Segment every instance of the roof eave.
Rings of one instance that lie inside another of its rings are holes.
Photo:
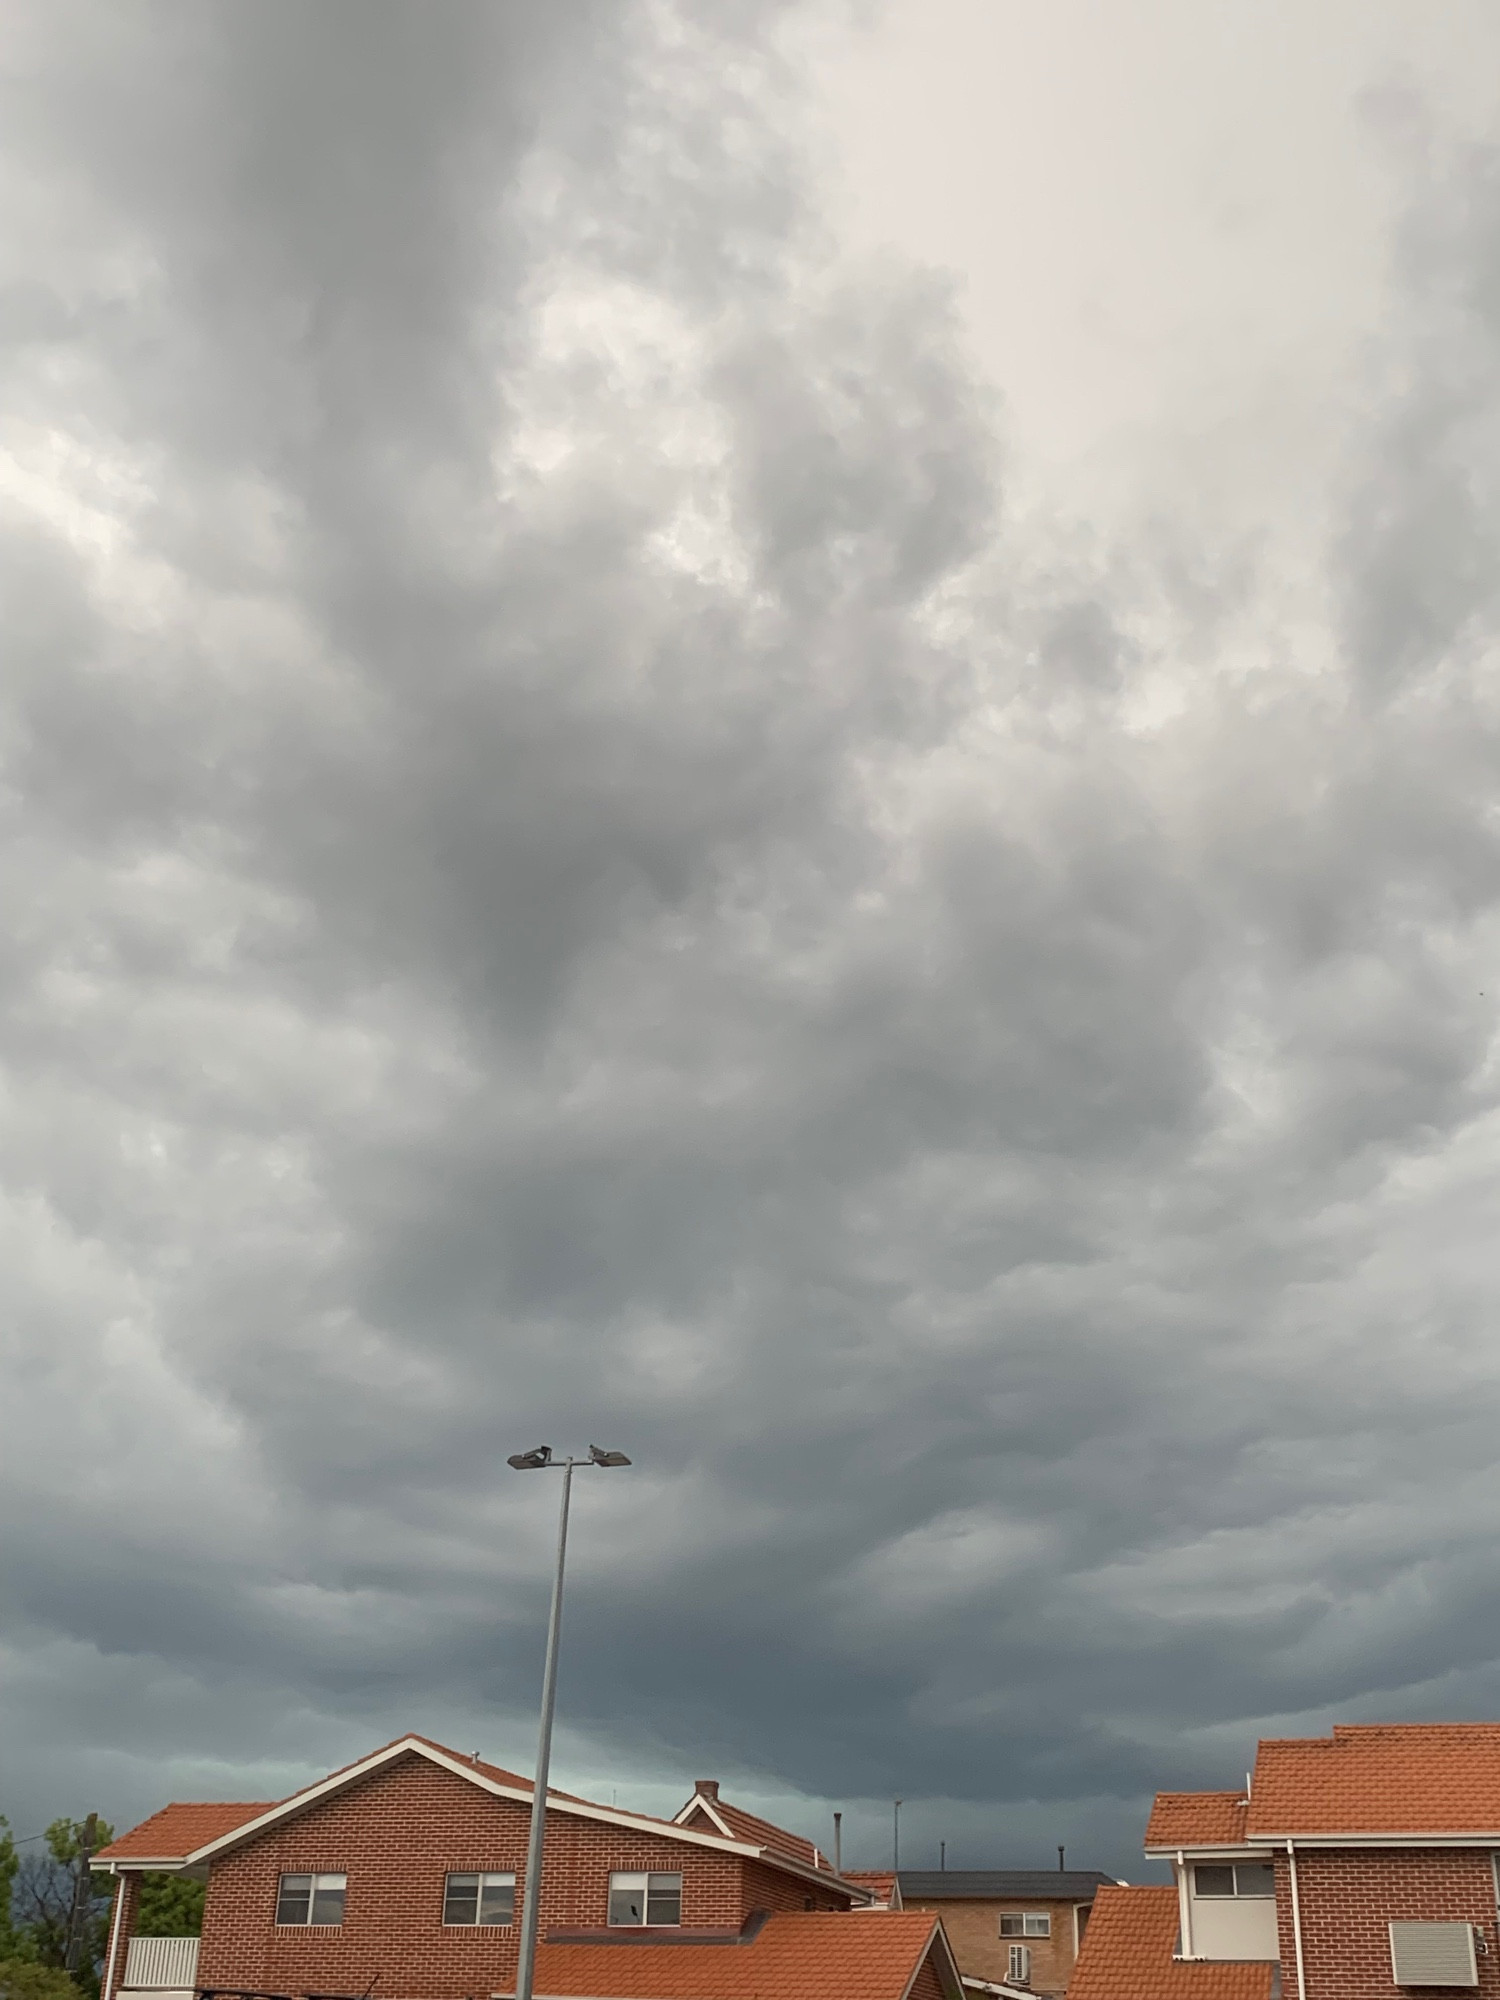
[[[1348,1847],[1367,1846],[1500,1847],[1500,1830],[1473,1829],[1465,1831],[1427,1832],[1382,1831],[1378,1832],[1258,1832],[1248,1837],[1248,1844],[1284,1848],[1289,1840],[1299,1846]]]
[[[534,1790],[505,1785],[470,1763],[452,1756],[420,1738],[406,1737],[300,1792],[168,1864],[131,1863],[132,1867],[164,1865],[179,1868],[201,1866],[258,1837],[261,1833],[372,1775],[406,1754],[415,1754],[499,1798],[531,1807]],[[775,1849],[581,1801],[560,1798],[549,1792],[546,1810],[760,1861],[803,1880],[835,1888],[855,1899],[868,1899],[867,1892],[831,1873]]]
[[[185,1859],[186,1865],[205,1863],[257,1837],[285,1818],[290,1818],[379,1771],[405,1754],[416,1754],[496,1797],[531,1807],[533,1789],[504,1785],[466,1761],[453,1757],[420,1738],[408,1736],[277,1804],[265,1812],[194,1850]],[[751,1844],[580,1801],[561,1798],[549,1791],[546,1811],[596,1821],[745,1857],[772,1859],[776,1865],[787,1865],[782,1857],[769,1855]]]
[[[934,1918],[925,1942],[916,1957],[899,2000],[908,2000],[923,1966],[931,1955],[935,1946],[941,1946],[942,1964],[939,1969],[939,1980],[952,2000],[963,2000],[963,1980],[958,1968],[945,1930],[940,1919]]]
[[[1149,1858],[1174,1859],[1178,1854],[1192,1858],[1238,1857],[1259,1849],[1265,1849],[1268,1853],[1278,1846],[1284,1847],[1284,1841],[1278,1842],[1272,1837],[1259,1835],[1236,1843],[1216,1843],[1189,1841],[1178,1841],[1166,1843],[1147,1843],[1142,1852]]]

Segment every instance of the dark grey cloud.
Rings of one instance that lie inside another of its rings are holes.
[[[12,1819],[93,1803],[123,1819],[173,1793],[272,1793],[408,1725],[526,1760],[553,1495],[502,1470],[517,1443],[620,1443],[637,1469],[580,1495],[564,1697],[569,1776],[659,1806],[700,1766],[793,1815],[839,1801],[878,1860],[884,1797],[906,1795],[912,1855],[946,1833],[952,1860],[1032,1860],[1055,1840],[1128,1872],[1143,1791],[1234,1776],[1256,1731],[1351,1715],[1491,1712],[1500,1693],[1493,1511],[1496,831],[1494,808],[1495,175],[1478,155],[1415,196],[1388,357],[1372,367],[1316,632],[1295,623],[1272,568],[1194,548],[1190,523],[1101,557],[1005,512],[995,402],[966,370],[941,286],[839,262],[800,168],[779,9],[326,3],[23,9],[6,115],[4,888],[5,1732]]]

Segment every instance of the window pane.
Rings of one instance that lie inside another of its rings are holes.
[[[280,1879],[276,1916],[276,1924],[307,1924],[312,1891],[312,1876],[308,1874],[283,1874]]]
[[[1194,1872],[1195,1893],[1200,1897],[1231,1897],[1234,1893],[1234,1871],[1231,1865],[1195,1865]]]
[[[610,1889],[608,1921],[610,1925],[638,1925],[644,1923],[644,1892],[639,1890]]]
[[[1050,1937],[1050,1915],[1046,1913],[1027,1913],[1024,1918],[1024,1935],[1038,1937]]]
[[[500,1874],[487,1874],[482,1879],[480,1906],[478,1920],[480,1924],[497,1925],[513,1923],[515,1880],[514,1875]]]
[[[1020,1914],[1001,1914],[999,1922],[999,1934],[1003,1937],[1018,1937],[1024,1934],[1024,1920]]]
[[[1275,1890],[1274,1867],[1270,1864],[1235,1864],[1236,1892],[1239,1897],[1269,1898],[1274,1896]]]
[[[648,1878],[646,1922],[652,1925],[679,1925],[681,1918],[681,1874],[653,1873]]]
[[[315,1925],[342,1925],[347,1877],[341,1874],[324,1874],[315,1877],[310,1922]]]
[[[472,1925],[477,1921],[480,1877],[473,1873],[451,1873],[446,1877],[443,1922],[448,1925]]]

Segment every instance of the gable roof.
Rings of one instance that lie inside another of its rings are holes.
[[[1179,1922],[1177,1889],[1171,1885],[1101,1886],[1068,1986],[1067,2000],[1272,2000],[1277,1989],[1279,1968],[1272,1962],[1175,1960]]]
[[[1295,1835],[1443,1835],[1500,1833],[1500,1722],[1335,1726],[1329,1738],[1263,1740],[1258,1747],[1248,1818],[1250,1838]]]
[[[1243,1792],[1195,1792],[1191,1793],[1169,1792],[1157,1793],[1148,1821],[1144,1843],[1148,1852],[1190,1847],[1243,1845],[1246,1839],[1247,1801]]]
[[[424,1737],[409,1734],[276,1803],[240,1806],[171,1805],[97,1852],[91,1863],[102,1869],[199,1866],[251,1840],[407,1756],[419,1756],[495,1796],[530,1806],[534,1795],[531,1782],[517,1774],[455,1752]],[[761,1861],[802,1878],[835,1883],[856,1897],[864,1892],[834,1875],[830,1869],[772,1842],[714,1832],[604,1806],[548,1788],[548,1810]],[[781,1840],[796,1843],[796,1838],[757,1820]],[[809,1843],[797,1843],[815,1855]]]
[[[719,1798],[716,1790],[711,1794],[699,1789],[674,1818],[674,1825],[690,1826],[697,1820],[706,1818],[723,1836],[768,1848],[797,1860],[802,1864],[831,1874],[831,1867],[819,1848],[812,1842]]]
[[[891,1871],[845,1871],[844,1879],[855,1884],[876,1898],[877,1902],[899,1911],[902,1907],[900,1887],[897,1875]]]
[[[874,1912],[855,1920],[845,1913],[773,1913],[754,1935],[722,1942],[693,1944],[543,1943],[538,1948],[534,1989],[540,2000],[724,2000],[904,2000],[925,1961],[931,1957],[948,2000],[961,2000],[961,1982],[940,1926],[930,1915]]]
[[[196,1849],[272,1809],[269,1802],[187,1802],[170,1804],[96,1852],[94,1861],[130,1860],[139,1864],[155,1860],[175,1866]]]
[[[981,1871],[961,1870],[915,1871],[900,1870],[899,1881],[903,1900],[1019,1900],[1080,1902],[1092,1898],[1100,1886],[1115,1880],[1100,1871],[1018,1870]]]

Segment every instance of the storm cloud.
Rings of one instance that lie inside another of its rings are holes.
[[[3,869],[4,1737],[12,1823],[91,1805],[125,1821],[172,1795],[270,1796],[408,1727],[527,1762],[556,1485],[504,1469],[518,1446],[621,1446],[636,1466],[579,1491],[563,1685],[563,1780],[666,1808],[701,1767],[822,1836],[834,1803],[878,1862],[884,1799],[906,1797],[913,1862],[944,1832],[955,1864],[1073,1857],[1130,1873],[1141,1796],[1158,1784],[1232,1783],[1255,1733],[1362,1717],[1494,1714],[1500,1704],[1496,1309],[1500,416],[1500,167],[1487,149],[1415,158],[1384,343],[1367,360],[1310,587],[1174,518],[1115,548],[1008,505],[1003,404],[968,364],[941,279],[842,256],[801,151],[793,14],[774,6],[212,1],[19,8],[4,82]]]

